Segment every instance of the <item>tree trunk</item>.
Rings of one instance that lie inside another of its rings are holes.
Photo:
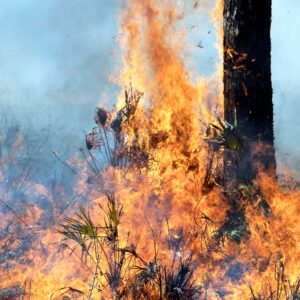
[[[276,165],[275,160],[273,125],[273,113],[272,94],[271,71],[271,41],[270,37],[271,19],[271,0],[224,0],[224,104],[225,120],[232,124],[234,123],[235,109],[238,125],[239,134],[244,138],[244,145],[235,162],[235,167],[232,159],[226,159],[225,165],[228,175],[235,177],[238,182],[243,182],[248,183],[255,178],[259,170],[269,171],[275,174]]]

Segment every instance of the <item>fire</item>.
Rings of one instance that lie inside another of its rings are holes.
[[[36,208],[31,210],[32,214],[23,218],[27,222],[23,233],[30,242],[30,247],[26,252],[26,261],[1,269],[0,296],[3,289],[17,286],[23,289],[18,293],[28,295],[28,299],[120,299],[263,299],[286,299],[299,292],[300,231],[299,222],[299,192],[292,188],[281,186],[265,174],[261,174],[252,186],[224,186],[218,179],[218,172],[223,169],[222,158],[224,148],[215,153],[205,138],[207,127],[202,124],[213,123],[217,116],[222,119],[222,58],[214,76],[209,80],[190,77],[185,63],[189,45],[186,39],[186,32],[179,24],[184,16],[175,2],[156,0],[130,0],[122,15],[120,27],[122,35],[120,43],[124,50],[124,66],[115,79],[126,91],[125,96],[121,96],[114,112],[97,109],[95,120],[99,128],[86,135],[88,153],[82,174],[74,188],[88,194],[89,190],[88,180],[92,180],[99,187],[88,195],[89,202],[85,202],[84,208],[69,207],[63,215],[56,215],[56,224],[42,227],[39,223],[42,213]],[[220,58],[223,53],[220,46],[222,38],[222,1],[217,1],[212,16],[217,27]],[[94,151],[105,154],[110,165],[103,170],[97,166]],[[52,194],[43,186],[35,185],[35,192],[51,198]],[[19,240],[7,237],[1,240],[1,250]],[[245,214],[234,216],[233,205]],[[4,215],[4,222],[12,221],[13,215]],[[89,167],[95,172],[93,177],[87,177]],[[115,149],[111,148],[112,138],[115,142]],[[72,165],[82,164],[74,159]],[[56,190],[59,194],[63,189],[59,186]],[[63,243],[61,232],[67,238]],[[236,199],[236,203],[232,204],[229,199]],[[227,216],[231,213],[234,222]],[[77,217],[73,209],[78,209]],[[216,115],[216,107],[220,109]]]

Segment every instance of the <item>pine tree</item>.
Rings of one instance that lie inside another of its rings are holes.
[[[270,36],[271,22],[271,0],[224,0],[224,106],[225,120],[232,124],[237,120],[239,134],[243,142],[243,146],[235,162],[235,167],[232,159],[226,158],[225,166],[228,175],[235,177],[238,182],[244,182],[248,183],[255,178],[258,172],[258,165],[264,170],[271,171],[274,175],[276,166],[274,146],[273,119],[272,87],[271,76],[271,40]]]

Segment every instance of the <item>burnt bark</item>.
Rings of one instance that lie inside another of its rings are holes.
[[[224,0],[224,109],[225,119],[233,125],[236,112],[239,134],[244,138],[244,145],[235,162],[227,156],[225,166],[229,175],[234,177],[240,182],[249,182],[256,177],[259,169],[275,173],[276,164],[274,147],[273,118],[272,88],[271,77],[271,40],[270,36],[271,20],[271,0]]]

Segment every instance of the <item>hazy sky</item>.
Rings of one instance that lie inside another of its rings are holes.
[[[300,140],[299,136],[300,132],[300,103],[299,99],[300,93],[300,61],[297,57],[300,47],[300,37],[299,33],[300,25],[300,0],[273,0],[272,44],[272,66],[274,97],[273,101],[275,108],[275,133],[276,143],[280,160],[282,165],[286,163],[300,172]]]
[[[0,109],[13,111],[14,118],[20,122],[24,128],[41,128],[51,124],[54,134],[51,148],[57,148],[63,139],[68,138],[69,147],[77,147],[80,142],[83,130],[93,126],[93,114],[95,105],[99,103],[114,103],[118,87],[113,86],[107,79],[116,67],[116,61],[113,53],[118,51],[115,36],[117,32],[117,0],[0,0],[0,35],[1,39],[0,50]],[[273,0],[272,50],[276,140],[281,160],[295,160],[300,154],[300,138],[296,138],[300,131],[300,104],[298,100],[300,63],[296,56],[300,47],[300,38],[298,32],[300,24],[300,0]],[[199,35],[205,48],[195,57],[199,63],[199,68],[203,74],[210,74],[216,53],[213,44],[213,35],[208,36],[207,32],[212,25],[204,14],[201,18],[201,31]]]
[[[94,107],[103,94],[109,96],[114,90],[107,80],[114,67],[111,50],[117,46],[114,37],[117,30],[115,4],[113,0],[7,0],[1,0],[0,5],[0,35],[2,40],[0,48],[0,101],[11,105],[18,119],[22,117],[22,123],[30,121],[35,126],[44,126],[49,123],[57,128],[66,127],[64,132],[72,133],[80,130],[80,135],[87,124],[93,117]]]

